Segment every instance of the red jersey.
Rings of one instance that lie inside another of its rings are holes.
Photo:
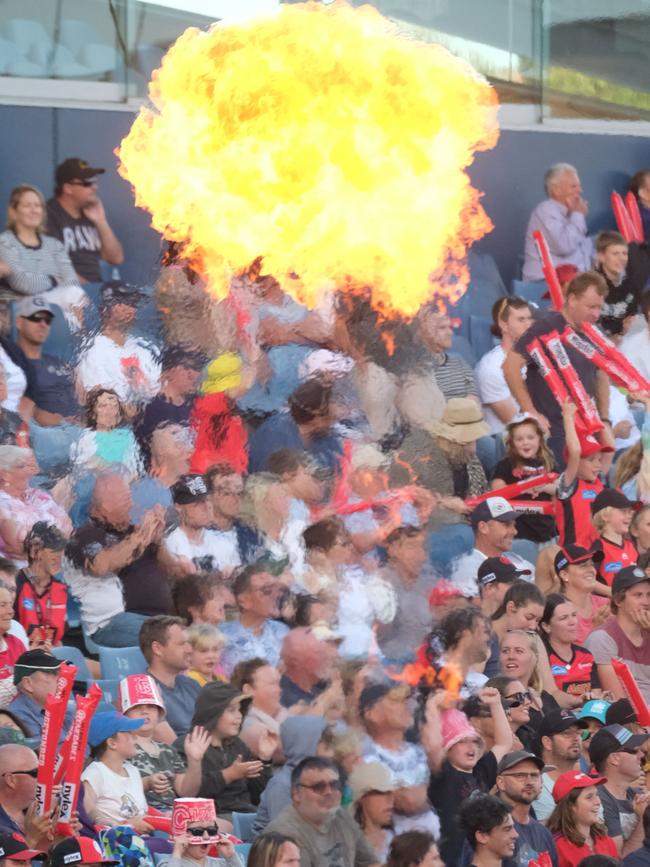
[[[548,642],[544,642],[548,655],[552,675],[558,688],[569,694],[577,696],[598,687],[597,672],[593,655],[584,647],[572,644],[572,657],[568,662],[556,653]]]
[[[559,835],[554,835],[554,839],[558,855],[559,867],[576,867],[580,862],[584,858],[594,854],[599,854],[608,855],[617,860],[619,858],[616,846],[613,839],[608,836],[595,838],[593,851],[585,843],[581,848],[564,837]]]
[[[591,504],[596,497],[603,489],[603,483],[599,480],[592,482],[577,480],[567,488],[562,488],[563,474],[558,482],[558,490],[555,506],[556,523],[559,535],[559,544],[563,547],[570,543],[589,549],[597,538],[597,533],[591,521]]]
[[[27,650],[22,641],[12,634],[7,633],[0,640],[0,681],[13,677],[13,670],[15,663],[19,656]],[[2,641],[6,645],[2,648]]]
[[[49,627],[53,632],[53,644],[60,644],[62,640],[65,629],[68,593],[66,586],[60,581],[53,578],[43,593],[37,594],[28,574],[25,570],[20,570],[16,577],[15,617],[24,628],[28,635],[37,627]]]
[[[602,551],[604,556],[598,568],[598,578],[611,587],[614,575],[623,568],[637,563],[638,553],[632,542],[626,538],[620,545],[604,537],[598,537],[590,549]]]

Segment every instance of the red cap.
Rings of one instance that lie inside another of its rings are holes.
[[[580,438],[580,458],[587,458],[594,454],[601,452],[606,453],[610,453],[614,451],[612,447],[607,445],[603,445],[594,437],[588,434],[588,436]],[[563,452],[564,460],[568,461],[568,450],[566,445]]]
[[[573,790],[577,788],[586,788],[590,786],[594,786],[607,782],[606,778],[601,776],[597,777],[592,777],[580,771],[568,771],[560,775],[553,786],[552,794],[556,803],[565,797]]]
[[[563,286],[568,283],[579,273],[579,269],[573,264],[568,263],[566,264],[561,264],[555,268],[555,272],[560,285]],[[541,296],[546,299],[550,298],[550,291],[548,291]]]

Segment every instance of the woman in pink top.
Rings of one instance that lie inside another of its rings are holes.
[[[555,570],[561,583],[561,593],[575,605],[578,613],[578,628],[575,642],[581,646],[588,635],[604,621],[610,612],[608,599],[605,593],[610,589],[597,580],[597,565],[603,557],[602,552],[593,552],[576,545],[569,545],[559,550],[554,561]],[[599,595],[602,587],[604,595]]]

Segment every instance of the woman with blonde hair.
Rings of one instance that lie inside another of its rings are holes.
[[[266,832],[256,837],[248,856],[247,867],[300,867],[300,850],[294,839],[288,836],[275,832]]]
[[[79,280],[62,243],[57,239],[45,234],[46,205],[43,195],[36,187],[24,184],[13,189],[10,195],[7,217],[7,229],[0,234],[0,277],[5,279],[16,299],[37,295],[46,301],[60,306],[71,326],[81,325],[81,311],[89,299],[79,285]]]

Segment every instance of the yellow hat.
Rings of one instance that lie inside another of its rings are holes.
[[[208,365],[205,378],[200,388],[201,394],[209,394],[221,392],[237,387],[241,384],[242,363],[239,356],[231,352],[226,352],[219,356]]]

